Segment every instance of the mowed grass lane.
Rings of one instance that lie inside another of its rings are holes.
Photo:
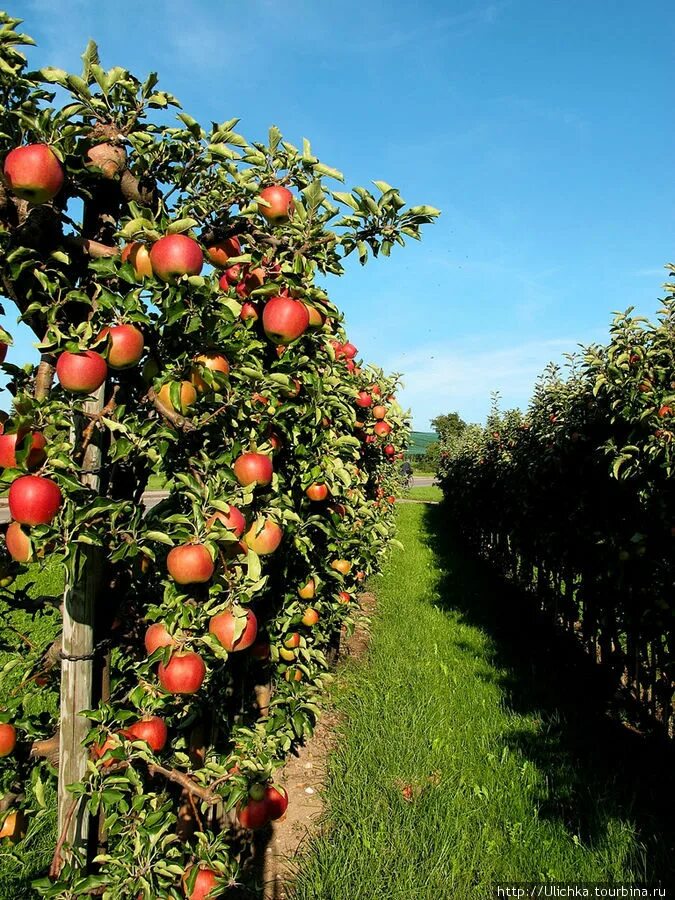
[[[335,686],[335,703],[343,719],[328,770],[325,825],[298,865],[295,900],[429,900],[491,897],[494,883],[531,880],[615,882],[654,879],[673,863],[667,843],[638,799],[644,788],[616,762],[616,743],[596,747],[599,759],[593,761],[578,743],[564,711],[541,685],[546,678],[532,668],[530,658],[489,627],[494,610],[510,602],[483,573],[446,544],[442,507],[408,504],[397,507],[403,551],[395,551],[383,579],[371,585],[378,598],[368,659],[345,664]],[[552,681],[556,682],[555,658],[546,657]],[[589,746],[595,748],[597,735],[588,736]],[[572,697],[572,710],[584,704]]]

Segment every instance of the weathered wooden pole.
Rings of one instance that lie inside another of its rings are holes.
[[[59,833],[71,847],[86,852],[89,838],[90,818],[82,801],[73,811],[73,795],[67,791],[67,786],[82,779],[86,771],[87,751],[82,745],[90,726],[89,720],[79,714],[82,710],[91,709],[93,700],[95,602],[101,576],[100,548],[82,545],[78,551],[84,555],[84,564],[80,570],[81,574],[74,585],[67,587],[64,597],[62,643],[60,735],[58,795],[58,817]],[[99,489],[101,458],[101,450],[96,429],[85,450],[83,464],[82,483],[95,491]],[[96,415],[103,409],[105,383],[84,405],[85,413]]]

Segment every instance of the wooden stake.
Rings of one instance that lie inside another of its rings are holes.
[[[81,545],[80,552],[84,554],[84,564],[79,580],[64,595],[63,621],[61,691],[61,711],[58,798],[58,829],[63,838],[64,843],[83,852],[87,850],[90,822],[86,809],[81,802],[73,815],[73,797],[66,789],[68,785],[81,780],[86,771],[87,750],[81,745],[90,727],[89,721],[78,713],[92,706],[95,601],[101,574],[100,550],[95,547]],[[82,483],[98,492],[101,451],[98,440],[94,438],[87,446],[84,453]],[[105,384],[84,405],[84,413],[97,414],[102,410]],[[72,660],[68,657],[86,657]]]

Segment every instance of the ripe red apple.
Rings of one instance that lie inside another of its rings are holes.
[[[33,553],[32,543],[29,537],[24,531],[18,522],[11,522],[7,528],[5,535],[5,540],[7,549],[10,555],[15,562],[25,563],[31,560]]]
[[[191,370],[191,381],[199,393],[205,393],[213,389],[204,379],[200,371],[200,367],[206,368],[213,372],[218,372],[224,375],[228,375],[230,371],[230,366],[226,357],[216,351],[208,351],[197,356],[193,361],[194,364]]]
[[[233,286],[237,284],[241,279],[244,268],[242,264],[235,264],[226,269],[219,279],[219,287],[224,291],[228,291]]]
[[[34,204],[42,204],[51,200],[57,195],[63,185],[64,175],[62,165],[51,149],[45,144],[31,144],[15,148],[7,154],[4,164],[4,175],[8,186],[15,196]]]
[[[358,349],[352,343],[348,342],[342,345],[342,354],[346,359],[351,360],[355,358],[358,353]]]
[[[392,430],[392,426],[388,423],[383,421],[377,421],[373,428],[375,435],[382,437],[386,436],[390,434]]]
[[[283,530],[277,523],[260,515],[253,523],[245,534],[244,539],[246,546],[259,555],[267,555],[273,553],[279,546],[283,537]]]
[[[165,383],[160,389],[157,395],[160,402],[169,410],[185,415],[194,404],[197,398],[197,392],[193,384],[187,380],[180,382],[180,409],[176,410],[171,401],[171,383]]]
[[[265,271],[260,266],[252,270],[245,268],[243,271],[243,276],[236,286],[236,291],[238,295],[242,300],[248,297],[253,291],[262,286],[265,280]]]
[[[0,467],[13,468],[17,466],[16,453],[16,447],[17,443],[21,444],[29,431],[24,428],[13,434],[0,434]],[[46,441],[43,435],[39,432],[33,432],[29,451],[24,464],[28,468],[33,468],[41,464],[46,457],[45,449]]]
[[[365,391],[359,391],[358,397],[355,402],[357,406],[363,408],[367,408],[371,406],[373,402],[372,397]]]
[[[126,168],[127,160],[126,153],[123,147],[108,142],[96,144],[88,149],[85,156],[85,166],[89,169],[93,168],[98,169],[103,177],[107,179],[113,179]]]
[[[147,653],[150,655],[156,651],[159,647],[176,646],[176,642],[167,630],[163,622],[155,622],[148,627],[145,635],[144,642]]]
[[[197,692],[201,686],[205,677],[206,669],[204,662],[200,655],[193,651],[174,652],[167,664],[160,663],[158,667],[158,678],[163,688],[170,693],[179,694],[192,694]]]
[[[194,867],[192,865],[186,872],[183,881],[184,892],[187,900],[205,900],[218,897],[222,895],[222,891],[216,892],[218,885],[218,874],[215,870],[208,868],[200,868],[196,876],[193,889],[189,892],[188,884],[190,875]]]
[[[16,729],[11,723],[2,723],[0,726],[0,757],[5,757],[11,754],[15,749],[17,738]]]
[[[153,752],[159,752],[165,747],[168,737],[168,729],[163,719],[157,716],[149,716],[144,718],[125,729],[122,733],[126,738],[133,741],[138,740],[146,742]]]
[[[218,511],[207,519],[205,523],[207,530],[212,529],[217,522],[222,527],[233,532],[238,539],[244,532],[246,525],[245,517],[238,509],[230,505],[228,512]]]
[[[240,242],[235,236],[224,239],[211,244],[206,247],[206,254],[209,261],[214,267],[225,268],[230,258],[240,256],[242,251]]]
[[[338,602],[345,605],[350,603],[351,599],[350,595],[346,591],[342,591],[338,593]]]
[[[130,262],[137,276],[142,278],[154,276],[149,250],[146,245],[140,242],[133,242],[128,244],[122,249],[121,256],[122,263]]]
[[[319,614],[315,608],[309,607],[304,611],[302,618],[302,624],[309,627],[313,626],[317,624],[319,620]]]
[[[348,574],[351,569],[351,563],[345,559],[339,559],[333,560],[330,564],[331,568],[339,572],[344,575]]]
[[[247,486],[253,484],[260,486],[266,486],[272,481],[273,471],[273,466],[272,459],[267,455],[254,452],[246,452],[238,457],[233,466],[233,470],[236,478],[242,486]]]
[[[328,497],[329,493],[328,487],[324,484],[320,483],[313,483],[306,489],[305,493],[310,500],[316,502],[324,501]]]
[[[194,239],[182,234],[170,234],[161,238],[153,244],[150,253],[150,260],[155,276],[165,282],[170,282],[185,275],[198,275],[201,271],[203,264],[203,255],[200,246]]]
[[[284,641],[284,646],[288,649],[296,649],[300,644],[300,635],[296,632],[288,634]]]
[[[390,444],[389,444],[384,447],[383,453],[384,452],[386,456],[390,457],[394,456],[396,452],[394,446]]]
[[[367,388],[371,393],[372,394],[377,396],[381,396],[381,389],[379,385],[375,383],[371,384]]]
[[[293,195],[290,190],[280,185],[273,185],[263,188],[260,192],[259,197],[264,203],[258,203],[259,212],[271,223],[276,224],[286,222],[292,214],[294,209],[294,202]]]
[[[106,327],[100,332],[99,339],[108,338],[109,342],[105,356],[110,367],[117,370],[124,369],[135,365],[139,362],[144,350],[144,336],[138,328],[130,324],[121,324],[116,326]]]
[[[107,377],[107,364],[100,354],[90,350],[74,353],[65,351],[60,354],[56,366],[56,374],[62,387],[69,392],[80,394],[91,394],[101,386]]]
[[[305,584],[298,588],[298,594],[301,599],[312,599],[315,595],[316,584],[314,578],[310,577]]]
[[[11,485],[9,491],[9,508],[12,518],[21,524],[30,525],[49,524],[57,514],[62,502],[62,492],[56,483],[46,477],[30,475],[18,477]]]
[[[270,340],[277,344],[286,345],[299,338],[307,329],[309,325],[309,314],[306,306],[300,301],[287,296],[276,296],[267,301],[263,310],[262,320],[265,333]]]
[[[383,420],[386,416],[387,411],[385,407],[381,405],[375,405],[372,410],[373,417],[378,420]]]
[[[286,791],[282,786],[267,785],[265,789],[264,801],[266,802],[269,815],[271,820],[277,820],[284,816],[287,810],[288,804],[288,796]]]
[[[255,642],[257,631],[257,619],[252,610],[247,609],[244,630],[235,641],[235,629],[237,622],[237,617],[233,611],[226,611],[213,616],[209,623],[209,632],[215,635],[218,640],[228,652],[233,652],[245,650]]]
[[[210,552],[204,544],[192,543],[175,547],[168,553],[166,562],[169,575],[180,585],[208,582],[213,575],[215,568]]]

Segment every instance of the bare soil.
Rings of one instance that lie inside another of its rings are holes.
[[[289,900],[292,896],[292,874],[298,865],[308,841],[317,832],[324,809],[322,789],[326,779],[327,762],[334,743],[338,714],[328,707],[323,713],[311,740],[297,750],[281,771],[278,781],[285,787],[289,796],[289,806],[284,819],[274,823],[263,848],[258,848],[264,856],[261,867],[264,886],[263,900]],[[347,638],[343,635],[340,645],[340,659],[358,659],[364,656],[369,642],[370,620],[375,608],[375,597],[369,592],[360,597],[361,607],[353,634]]]

